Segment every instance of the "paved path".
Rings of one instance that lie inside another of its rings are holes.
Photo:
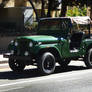
[[[0,58],[0,64],[3,63],[7,63],[8,61],[8,59],[7,58],[3,58],[3,55],[1,53]]]
[[[26,70],[22,73],[15,73],[8,69],[7,69],[8,68],[8,64],[0,64],[1,67],[5,67],[7,68],[3,70],[0,71],[0,92],[92,92],[92,69],[86,69],[86,68],[83,62],[79,61],[72,61],[66,69],[62,70],[60,66],[57,66],[54,74],[46,76],[42,76],[37,69],[38,68],[34,68],[30,67],[31,68]]]

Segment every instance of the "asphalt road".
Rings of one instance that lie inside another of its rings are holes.
[[[92,69],[87,69],[84,64],[85,63],[81,62],[77,61],[79,62],[73,62],[65,69],[63,69],[59,66],[57,66],[54,74],[46,76],[42,76],[37,69],[37,68],[33,67],[35,68],[31,67],[30,69],[26,69],[23,73],[19,74],[17,74],[13,72],[8,68],[7,64],[5,65],[1,65],[5,68],[2,70],[0,70],[0,92],[92,92]]]

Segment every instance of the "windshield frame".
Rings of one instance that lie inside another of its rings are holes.
[[[53,20],[56,21],[56,20],[60,22],[62,22],[62,21],[68,21],[67,25],[68,25],[68,27],[67,30],[66,30],[67,32],[66,33],[63,32],[65,36],[66,34],[68,34],[68,31],[70,31],[71,28],[72,26],[70,18],[67,18],[65,17],[63,18],[63,17],[60,17],[60,18],[41,18],[38,24],[38,31],[37,34],[39,34],[40,35],[39,31],[40,31],[40,26],[42,21],[43,22],[43,21],[48,21],[49,20],[49,21],[53,21]],[[60,31],[62,32],[62,30],[65,31],[65,30],[63,30],[63,27],[61,31],[61,27],[60,30],[59,30],[58,35],[60,33]],[[43,30],[41,30],[41,33],[43,33],[44,36],[44,31]],[[60,25],[62,25],[62,23]],[[48,32],[48,29],[47,29]],[[49,35],[49,34],[46,34]],[[52,31],[54,31],[52,30]],[[70,23],[70,24],[69,23]]]

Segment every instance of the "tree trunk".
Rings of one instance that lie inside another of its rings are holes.
[[[47,17],[51,17],[51,13],[52,9],[53,0],[49,0],[48,3],[48,10]]]
[[[41,17],[45,17],[45,12],[44,8],[45,2],[44,0],[41,0],[42,3],[41,8]]]
[[[60,16],[63,17],[67,16],[66,15],[67,9],[67,4],[68,3],[64,2],[64,0],[62,2],[61,12]]]

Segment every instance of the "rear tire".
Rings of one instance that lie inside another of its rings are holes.
[[[25,68],[25,64],[24,63],[19,61],[20,60],[13,59],[9,59],[9,67],[15,72],[22,72],[24,69]]]
[[[49,52],[47,52],[43,53],[39,58],[38,63],[38,68],[42,73],[44,75],[48,75],[54,72],[55,68],[56,65],[54,64],[56,64],[54,55]]]
[[[92,68],[92,48],[90,48],[87,52],[84,58],[84,62],[87,67],[88,68]]]

